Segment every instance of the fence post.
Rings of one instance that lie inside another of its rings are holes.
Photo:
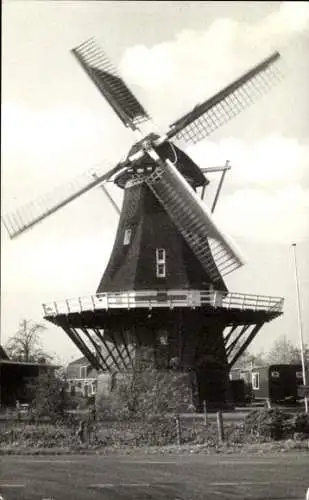
[[[208,425],[208,418],[207,409],[206,400],[203,401],[204,418],[204,424],[207,425]]]
[[[218,436],[218,440],[220,444],[224,441],[224,433],[223,418],[221,409],[220,408],[217,412],[217,424]]]
[[[177,441],[177,445],[181,445],[181,432],[180,417],[178,413],[175,417],[176,429]]]

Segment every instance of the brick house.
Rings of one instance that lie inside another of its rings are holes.
[[[84,356],[71,362],[68,366],[66,371],[68,386],[68,391],[74,396],[81,396],[86,397],[95,396],[97,388],[97,383],[98,371],[93,368],[85,356]]]

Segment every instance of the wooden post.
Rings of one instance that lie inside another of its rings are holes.
[[[176,429],[177,441],[177,445],[181,445],[181,431],[180,418],[178,413],[175,417]]]
[[[204,418],[204,422],[205,426],[208,425],[208,418],[207,409],[206,400],[203,401]]]
[[[220,444],[224,441],[224,429],[223,422],[222,411],[219,409],[217,412],[217,424],[218,436],[218,440]]]

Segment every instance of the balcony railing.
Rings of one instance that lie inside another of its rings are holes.
[[[105,293],[68,299],[61,301],[56,301],[43,304],[44,316],[49,317],[61,314],[78,313],[83,311],[106,310],[116,308],[130,309],[141,308],[164,308],[185,307],[189,308],[202,307],[222,308],[229,309],[248,310],[281,313],[283,309],[284,298],[278,297],[237,293],[230,293],[224,294],[219,291],[179,290],[170,290],[166,292],[158,291],[143,291],[121,292]]]

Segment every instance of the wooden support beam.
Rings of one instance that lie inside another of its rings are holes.
[[[84,355],[95,369],[100,370],[101,368],[99,361],[97,359],[85,343],[81,338],[77,332],[75,328],[71,327],[69,323],[67,321],[63,321],[61,325],[63,329],[68,335],[78,348]]]
[[[97,355],[100,359],[103,364],[103,368],[107,369],[108,371],[109,367],[108,364],[107,364],[105,359],[102,354],[102,353],[98,347],[96,342],[95,341],[91,336],[86,327],[81,328],[81,329],[93,346],[95,350]]]
[[[230,361],[229,365],[230,370],[236,362],[246,349],[255,337],[263,325],[263,323],[260,323],[256,325],[255,324],[251,332],[244,343],[235,355],[231,362]]]
[[[238,324],[234,325],[236,324],[232,325],[231,329],[227,335],[228,336],[224,337],[224,341],[225,347],[231,337],[233,333],[238,327],[239,326]]]
[[[121,370],[121,366],[119,365],[118,361],[113,354],[113,350],[110,348],[103,335],[100,334],[100,337],[104,346],[110,357],[115,365],[115,367],[119,370]]]
[[[103,358],[108,370],[109,371],[113,371],[113,364],[108,362],[109,358],[109,353],[108,356],[103,356],[103,354],[102,353],[102,358]],[[103,336],[101,333],[100,329],[96,328],[93,329],[93,330],[102,344],[104,345],[103,340]]]
[[[131,365],[133,368],[133,362],[131,354],[128,347],[128,344],[124,336],[124,333],[122,329],[120,327],[119,333],[124,346],[124,348],[125,350]]]
[[[250,325],[244,325],[241,330],[240,332],[231,344],[226,348],[226,352],[227,356],[229,356],[234,348],[236,347],[239,341],[243,335],[248,329]]]
[[[118,355],[121,360],[123,364],[125,369],[129,368],[128,367],[128,366],[125,359],[122,354],[122,351],[120,350],[118,345],[115,339],[115,335],[113,334],[114,335],[110,336],[111,338]]]

